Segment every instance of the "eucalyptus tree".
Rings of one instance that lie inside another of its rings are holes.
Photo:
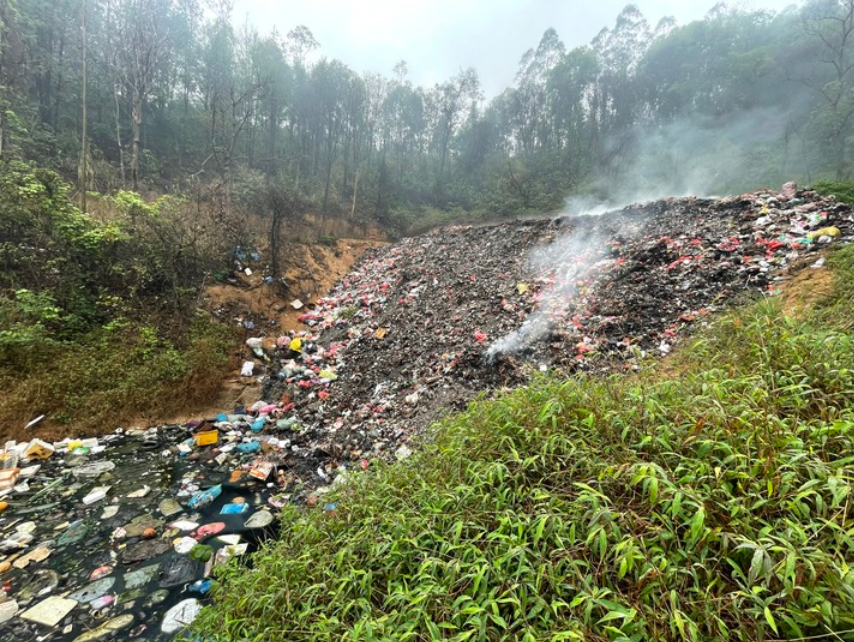
[[[449,80],[436,86],[433,91],[437,117],[433,137],[434,144],[439,158],[436,175],[436,190],[441,196],[444,185],[445,172],[452,139],[471,105],[476,103],[483,98],[478,75],[475,69],[469,68],[460,72]]]
[[[398,185],[403,183],[406,172],[413,168],[412,164],[418,157],[423,148],[426,123],[425,119],[423,94],[402,74],[398,73],[396,78],[389,83],[388,89],[383,105],[384,141],[391,149],[395,164],[395,179]]]
[[[287,62],[283,44],[275,30],[268,36],[257,40],[252,47],[252,65],[256,79],[256,83],[260,89],[258,97],[259,109],[258,117],[262,124],[266,135],[266,157],[259,163],[270,176],[278,171],[282,161],[280,143],[282,125],[286,118],[293,91],[293,76],[291,67]]]
[[[166,69],[171,63],[171,55],[177,45],[174,36],[171,19],[175,4],[173,0],[123,0],[119,6],[118,25],[120,36],[118,54],[119,68],[130,105],[130,118],[132,127],[130,169],[133,189],[138,190],[140,182],[140,154],[142,142],[142,131],[145,119],[146,104],[156,87],[155,82],[159,79],[168,77],[170,73]]]
[[[634,125],[636,121],[638,103],[635,76],[638,66],[652,42],[653,33],[646,19],[637,7],[630,4],[625,7],[617,17],[614,27],[603,29],[591,43],[599,61],[599,75],[591,99],[591,113],[595,123],[594,130],[597,134],[597,145],[604,166],[619,164],[632,142]]]
[[[312,92],[316,101],[312,109],[314,125],[313,130],[314,144],[319,162],[318,167],[322,173],[323,191],[321,212],[325,215],[328,211],[333,168],[349,114],[346,100],[353,84],[357,79],[354,73],[340,61],[323,59],[312,68],[311,81]]]
[[[76,94],[79,87],[79,74],[81,33],[79,29],[82,4],[80,0],[28,0],[22,3],[11,0],[4,0],[0,5],[0,16],[5,34],[4,41],[4,85],[11,87],[15,86],[25,94],[29,91],[37,107],[40,123],[55,133],[62,128],[63,109],[67,103],[77,103],[69,98],[69,94]],[[98,6],[90,2],[89,13],[95,15]]]
[[[531,154],[539,150],[544,151],[549,149],[553,142],[554,124],[554,113],[548,109],[548,81],[550,73],[560,62],[565,54],[565,47],[555,30],[550,28],[543,35],[538,46],[534,49],[529,49],[522,57],[516,79],[516,86],[512,93],[512,124],[514,128],[514,138],[524,153]]]
[[[221,206],[228,211],[231,206],[231,196],[241,138],[247,128],[251,126],[256,115],[257,101],[268,81],[267,77],[260,76],[253,66],[253,46],[256,38],[251,30],[245,30],[239,35],[234,31],[227,8],[208,27],[204,48],[200,90],[207,122],[209,154],[202,165],[212,162],[218,173],[218,189],[222,197]]]
[[[589,109],[590,100],[599,72],[599,62],[592,50],[586,47],[579,47],[564,55],[550,71],[547,80],[548,110],[552,116],[553,142],[566,173],[578,175],[583,164],[589,160],[593,135],[592,116]]]
[[[803,7],[801,16],[803,29],[809,45],[804,52],[812,64],[812,68],[797,76],[798,80],[812,90],[818,98],[818,105],[814,113],[815,117],[830,150],[830,162],[837,179],[846,178],[850,172],[850,163],[847,156],[854,118],[854,0],[812,0]]]

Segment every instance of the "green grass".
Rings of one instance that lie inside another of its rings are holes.
[[[111,431],[125,422],[143,417],[164,419],[208,405],[216,397],[229,366],[230,354],[237,342],[234,329],[200,316],[187,330],[180,345],[164,337],[153,327],[127,321],[110,324],[72,342],[46,342],[26,345],[0,353],[0,387],[5,392],[0,397],[0,425],[4,438],[29,439],[34,435],[23,430],[24,424],[35,415],[45,414],[54,425],[52,437],[61,433],[73,435],[100,434]]]
[[[334,497],[335,512],[289,508],[283,514],[281,538],[253,556],[250,569],[233,563],[225,568],[214,591],[216,606],[203,610],[196,631],[210,641],[389,640],[703,640],[850,639],[854,633],[854,494],[854,335],[851,330],[852,298],[842,298],[854,280],[854,247],[833,256],[839,286],[835,297],[806,319],[786,318],[773,300],[725,316],[663,368],[630,377],[554,379],[546,377],[494,401],[482,400],[436,427],[422,451],[402,464],[372,468]]]
[[[841,202],[848,203],[854,203],[854,181],[832,181],[828,180],[819,182],[814,185],[814,189],[821,194],[826,196],[833,195]]]

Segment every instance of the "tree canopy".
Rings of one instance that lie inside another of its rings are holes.
[[[514,84],[487,101],[475,69],[465,69],[429,88],[412,84],[403,60],[386,76],[355,71],[341,61],[328,59],[308,26],[280,25],[266,33],[234,23],[232,2],[222,1],[205,10],[197,0],[1,0],[0,15],[0,155],[31,158],[79,181],[78,188],[109,192],[127,188],[181,191],[191,179],[217,186],[225,208],[238,203],[254,180],[274,180],[299,193],[324,216],[357,217],[403,228],[426,209],[494,216],[553,211],[571,194],[591,191],[615,198],[669,193],[738,191],[791,178],[849,177],[854,113],[854,0],[812,0],[779,13],[737,10],[720,3],[702,20],[679,26],[669,17],[652,26],[635,5],[629,5],[589,45],[568,50],[556,29],[549,28],[538,43],[521,56]],[[81,115],[85,85],[88,145],[83,145]]]

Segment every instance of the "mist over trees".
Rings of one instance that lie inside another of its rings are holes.
[[[203,4],[198,0],[0,0],[0,157],[29,158],[58,171],[85,189],[106,192],[124,189],[184,192],[200,182],[213,190],[222,208],[265,203],[264,190],[284,188],[298,194],[322,216],[378,223],[390,229],[403,229],[430,211],[486,216],[555,211],[573,193],[610,197],[736,191],[790,179],[848,178],[854,113],[854,0],[814,0],[779,13],[736,10],[720,3],[702,20],[681,26],[668,17],[653,25],[631,4],[587,46],[568,50],[554,28],[521,57],[514,85],[487,101],[475,69],[465,69],[433,87],[414,86],[402,61],[387,75],[363,74],[327,57],[307,26],[281,25],[264,34],[251,25],[236,25],[231,0]],[[81,140],[85,113],[87,145]]]

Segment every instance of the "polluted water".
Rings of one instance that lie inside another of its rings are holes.
[[[252,551],[276,532],[275,507],[268,502],[276,485],[268,481],[275,467],[263,477],[256,473],[259,454],[243,454],[235,447],[252,416],[226,414],[197,424],[164,426],[142,431],[121,431],[96,438],[49,443],[38,440],[25,443],[8,442],[0,451],[0,464],[7,482],[0,505],[0,640],[19,642],[42,640],[81,642],[104,640],[169,640],[182,632],[208,600],[213,568]],[[205,446],[198,446],[200,433],[215,432],[214,425],[227,428]]]

